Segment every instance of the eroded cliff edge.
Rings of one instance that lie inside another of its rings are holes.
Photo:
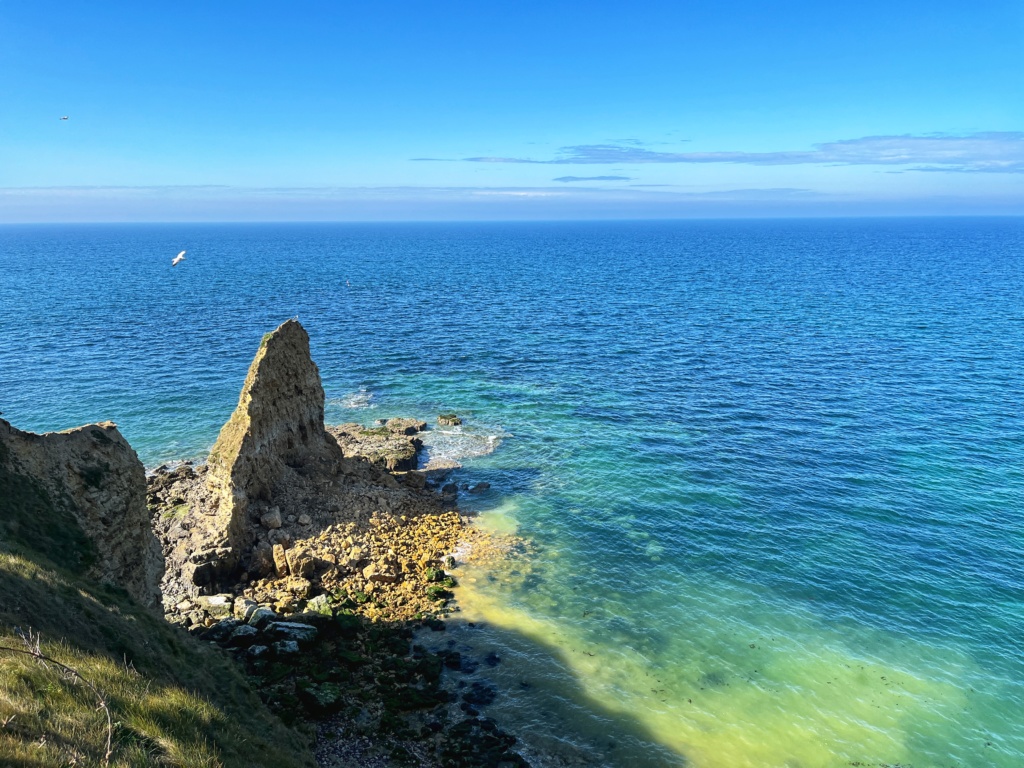
[[[56,549],[48,554],[53,559],[101,583],[121,586],[143,605],[153,607],[160,603],[160,582],[164,569],[160,544],[151,527],[146,501],[144,468],[137,455],[112,422],[93,424],[62,432],[36,434],[19,430],[0,418],[0,486],[5,497],[0,523],[6,537],[32,548],[45,545],[50,537],[45,526],[77,527],[89,542],[88,549]]]
[[[222,765],[226,768],[311,768],[314,764],[306,739],[271,715],[241,672],[219,653],[172,627],[152,608],[158,601],[163,561],[146,506],[145,473],[136,455],[112,423],[94,424],[59,433],[36,434],[21,431],[0,419],[0,692],[0,765],[119,765],[142,768],[156,764]]]

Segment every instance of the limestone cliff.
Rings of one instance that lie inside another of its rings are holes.
[[[11,543],[20,542],[64,565],[105,583],[121,586],[147,607],[159,604],[159,583],[164,570],[160,544],[152,530],[146,502],[146,481],[143,466],[132,448],[112,423],[93,424],[62,432],[37,434],[20,431],[0,418],[0,536]],[[71,562],[74,547],[62,548],[59,543],[81,535],[71,527],[78,527],[89,544],[92,555],[87,562]],[[52,546],[39,548],[37,538],[57,542]]]
[[[222,429],[209,457],[208,486],[219,500],[218,515],[224,517],[230,541],[235,542],[243,533],[246,512],[251,499],[270,500],[273,490],[290,468],[337,462],[343,456],[336,442],[324,429],[324,394],[317,366],[311,359],[308,334],[297,320],[289,320],[265,336],[251,365],[235,411]]]
[[[270,501],[275,488],[290,469],[336,463],[342,456],[340,449],[324,429],[324,394],[318,370],[310,355],[308,334],[297,320],[289,320],[265,336],[250,367],[235,411],[223,428],[210,454],[207,484],[217,500],[217,514],[224,522],[230,546],[245,546],[246,514],[251,500]]]

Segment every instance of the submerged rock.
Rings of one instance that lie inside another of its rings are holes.
[[[493,703],[497,696],[497,690],[492,684],[485,682],[477,681],[472,683],[469,691],[465,692],[462,696],[463,701],[472,706],[485,706]]]
[[[445,482],[454,471],[462,468],[462,464],[455,460],[444,458],[431,458],[422,469],[426,479],[435,483]]]

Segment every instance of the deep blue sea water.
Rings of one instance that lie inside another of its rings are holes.
[[[460,597],[465,617],[478,620],[477,642],[496,647],[504,662],[488,672],[504,689],[490,711],[525,734],[526,749],[545,749],[584,764],[720,767],[882,765],[972,767],[1024,764],[1024,223],[1020,218],[544,224],[0,226],[0,412],[16,426],[37,432],[114,419],[148,465],[206,453],[232,409],[261,335],[293,315],[306,326],[324,380],[331,423],[456,411],[466,419],[460,435],[433,434],[431,450],[464,456],[459,481],[490,481],[492,491],[464,502],[486,525],[518,532],[537,546],[532,562],[466,572]],[[188,258],[173,269],[169,260],[184,247]]]

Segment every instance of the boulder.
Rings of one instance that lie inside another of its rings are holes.
[[[304,549],[296,548],[284,551],[287,562],[289,572],[294,576],[305,577],[312,575],[315,570],[315,560],[311,554]]]
[[[444,414],[440,414],[437,418],[437,423],[442,426],[457,426],[462,424],[462,420],[454,413],[446,413]]]
[[[296,655],[299,653],[300,649],[297,642],[289,640],[283,640],[272,643],[272,648],[275,655],[279,657],[286,657]]]
[[[272,549],[273,559],[277,576],[281,578],[289,574],[289,568],[286,551],[281,544],[275,544]]]
[[[270,544],[275,545],[279,544],[286,549],[292,544],[292,536],[288,531],[283,528],[270,531],[268,535],[268,540]]]
[[[314,714],[323,715],[339,709],[343,701],[344,690],[335,683],[326,683],[305,685],[299,688],[299,697],[303,704]]]
[[[302,623],[282,621],[276,621],[268,624],[263,630],[267,637],[273,640],[286,641],[292,641],[302,644],[312,643],[318,635],[318,631],[315,627]]]
[[[243,625],[238,627],[230,634],[225,643],[229,647],[249,647],[255,642],[260,632],[254,627],[250,625]]]
[[[276,570],[275,560],[273,552],[273,547],[267,542],[260,542],[254,549],[250,561],[249,570],[254,575],[258,577],[263,577],[268,575]]]
[[[289,576],[283,582],[278,584],[279,590],[279,595],[283,591],[291,594],[294,598],[302,600],[311,596],[313,589],[313,585],[308,579],[295,576]]]
[[[280,618],[278,614],[268,608],[263,607],[259,607],[252,612],[248,620],[248,624],[258,629],[262,629],[272,622],[276,621]]]
[[[381,563],[372,563],[366,567],[362,571],[363,578],[372,583],[387,583],[391,584],[396,583],[401,580],[399,575],[393,569]]]
[[[234,617],[244,622],[248,622],[252,615],[259,607],[255,601],[244,597],[237,597],[233,604],[233,613]]]
[[[233,610],[233,596],[229,594],[219,594],[208,596],[200,596],[195,599],[195,603],[203,610],[212,617],[216,619],[224,619],[232,616]]]
[[[246,656],[251,660],[257,660],[264,659],[269,655],[270,649],[267,645],[252,645],[247,651]]]
[[[238,619],[228,618],[214,624],[201,634],[201,639],[208,641],[220,643],[224,643],[242,624]]]
[[[347,555],[347,565],[351,568],[356,568],[366,557],[364,550],[358,546],[353,546],[349,551]]]
[[[408,418],[393,418],[385,422],[384,425],[391,433],[402,435],[413,435],[426,430],[427,426],[426,422]]]
[[[333,616],[332,603],[329,595],[323,594],[315,597],[308,601],[306,608],[307,611],[327,616]]]

